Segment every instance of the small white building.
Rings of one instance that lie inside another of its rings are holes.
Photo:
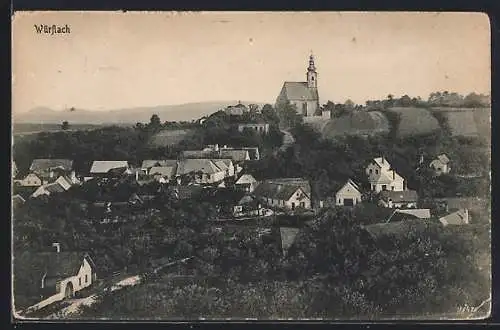
[[[350,179],[336,192],[335,198],[335,204],[338,206],[354,206],[360,202],[361,202],[361,195],[362,195],[360,191],[359,186]]]
[[[298,184],[293,184],[270,182],[263,182],[257,186],[253,193],[256,196],[269,206],[284,209],[295,210],[296,208],[307,209],[311,209],[311,199],[309,194]]]
[[[32,306],[31,310],[35,310],[55,302],[72,297],[79,291],[91,286],[97,279],[95,264],[89,254],[85,252],[61,252],[59,243],[52,244],[57,250],[53,252],[41,252],[37,253],[27,252],[23,253],[20,258],[22,263],[26,263],[31,267],[32,277],[38,279],[38,290],[40,294],[44,299],[39,304]]]
[[[381,192],[380,191],[379,200],[379,204],[384,207],[393,208],[402,208],[404,209],[417,208],[418,199],[418,195],[416,191],[412,190],[396,191],[390,191],[386,190]]]
[[[257,180],[250,174],[243,174],[235,183],[236,187],[247,192],[253,192],[258,184]]]
[[[38,187],[42,185],[42,180],[37,174],[33,173],[29,173],[24,178],[20,180],[16,180],[15,183],[16,184],[26,187]]]
[[[449,158],[444,154],[442,154],[438,156],[430,163],[429,167],[433,169],[436,175],[448,174],[451,170]]]
[[[404,178],[397,173],[393,168],[392,170],[391,164],[383,157],[379,157],[372,160],[368,165],[366,169],[366,174],[370,183],[371,190],[376,192],[380,192],[385,190],[396,191],[401,191],[405,190],[405,182]]]

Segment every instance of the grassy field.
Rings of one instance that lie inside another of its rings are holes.
[[[399,136],[403,136],[416,135],[430,133],[436,130],[440,129],[439,123],[430,111],[422,108],[408,107],[396,107],[388,109],[388,110],[399,114],[401,119],[399,124],[398,133]]]
[[[173,145],[177,144],[192,134],[195,131],[188,129],[182,129],[178,130],[164,130],[156,134],[150,141],[150,145],[154,147],[159,147]]]
[[[432,108],[431,111],[439,112],[445,115],[448,120],[452,135],[471,136],[478,136],[489,137],[491,133],[491,122],[490,118],[491,110],[490,108],[452,108],[441,107],[437,108]]]
[[[343,116],[339,118],[332,119],[329,123],[325,125],[322,131],[323,138],[331,138],[340,135],[369,135],[381,133],[389,133],[389,123],[386,117],[381,113],[377,111],[372,111],[370,112],[356,112],[349,116]]]

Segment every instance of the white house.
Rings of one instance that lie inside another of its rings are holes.
[[[360,202],[361,202],[361,193],[358,185],[350,179],[336,192],[335,198],[335,204],[338,206],[354,206]]]
[[[258,185],[254,191],[253,194],[258,197],[269,206],[285,209],[293,210],[299,207],[303,209],[311,209],[311,199],[309,194],[305,192],[301,186],[297,184],[293,184],[269,182],[267,181]]]
[[[372,160],[368,165],[366,169],[366,173],[368,177],[372,191],[378,192],[386,190],[395,191],[401,191],[405,190],[405,182],[404,178],[399,175],[391,166],[389,162],[383,157],[379,157]]]
[[[448,157],[444,154],[442,154],[438,156],[428,165],[434,170],[436,175],[447,174],[449,173],[451,169],[450,165],[450,161]]]
[[[242,132],[247,129],[250,130],[257,132],[261,134],[267,134],[269,131],[270,127],[269,123],[241,123],[243,124],[238,124],[238,129],[241,133]]]
[[[77,292],[92,285],[97,279],[95,264],[89,254],[85,252],[61,252],[59,243],[53,243],[57,250],[54,252],[41,252],[37,253],[27,252],[23,253],[20,258],[30,266],[33,277],[39,279],[37,288],[41,296],[45,298],[42,302],[32,307],[32,309],[40,308],[48,304],[71,297]]]
[[[243,174],[235,183],[236,187],[243,190],[247,192],[253,192],[258,184],[257,180],[251,175],[249,174]]]
[[[26,175],[26,177],[20,180],[16,180],[15,183],[26,187],[38,187],[42,185],[42,178],[40,178],[37,174],[33,173],[30,173]]]
[[[234,165],[232,159],[226,158],[224,159],[212,159],[212,160],[216,165],[216,166],[225,171],[225,177],[232,177],[236,174],[236,170]]]
[[[212,160],[208,159],[193,159],[187,158],[180,161],[177,171],[177,176],[189,175],[193,175],[194,182],[198,183],[209,184],[217,183],[224,180],[226,174],[225,170],[219,168]]]
[[[58,183],[65,191],[69,190],[73,184],[73,183],[70,178],[63,176],[59,176],[57,180],[53,183]]]

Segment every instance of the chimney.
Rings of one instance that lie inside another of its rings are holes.
[[[392,173],[393,171],[393,180],[395,180],[395,171],[393,169]]]
[[[217,144],[215,144],[214,150],[217,151],[219,151],[219,145]]]
[[[464,209],[464,222],[467,224],[469,224],[469,214],[468,209]]]
[[[139,172],[137,169],[135,175],[135,180],[138,181],[139,179]]]
[[[382,155],[382,159],[381,163],[384,164],[384,157]]]
[[[60,243],[54,242],[56,243],[52,243],[52,246],[56,248],[56,252],[59,253],[60,253]]]

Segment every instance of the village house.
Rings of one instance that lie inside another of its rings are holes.
[[[260,158],[259,148],[257,147],[241,147],[235,148],[226,146],[222,146],[224,147],[218,148],[217,146],[218,150],[244,150],[248,151],[250,160],[259,160]]]
[[[277,108],[289,102],[291,105],[295,106],[299,114],[303,115],[305,117],[314,116],[318,109],[320,109],[317,77],[317,73],[313,55],[311,54],[309,58],[309,65],[307,69],[305,82],[284,82],[283,86],[277,98],[276,103]]]
[[[244,105],[240,102],[238,102],[238,104],[233,106],[229,106],[225,108],[224,112],[228,115],[237,116],[241,116],[245,113],[249,111],[247,106]]]
[[[311,209],[311,202],[310,193],[307,193],[301,185],[296,183],[290,182],[265,181],[257,186],[253,193],[256,196],[269,206],[284,209],[295,210],[296,208]]]
[[[249,174],[244,174],[238,178],[235,183],[236,188],[247,192],[253,192],[258,184],[257,180],[251,175]]]
[[[196,159],[203,159],[218,158],[219,154],[219,152],[211,149],[209,148],[205,148],[207,149],[199,150],[186,150],[181,152],[180,154],[180,158],[183,159],[189,159],[187,158]]]
[[[442,226],[455,225],[464,225],[469,224],[470,220],[469,217],[469,213],[468,209],[461,209],[439,218],[439,221],[444,225]]]
[[[72,178],[74,177],[76,179],[75,173],[73,169],[73,161],[68,159],[34,159],[29,169],[30,173],[34,173],[40,178],[42,179],[42,184],[51,183],[57,179],[61,175],[67,175]]]
[[[227,178],[232,177],[236,174],[236,170],[234,165],[232,159],[227,158],[223,159],[219,159],[212,159],[212,160],[216,165],[218,167],[222,170],[225,171],[225,177]]]
[[[90,175],[94,177],[99,177],[103,178],[105,177],[110,178],[114,178],[119,177],[126,173],[129,168],[128,161],[99,161],[93,161],[90,171]]]
[[[401,191],[405,190],[405,182],[404,178],[399,175],[391,166],[389,162],[383,157],[379,157],[372,160],[368,165],[366,169],[366,173],[368,177],[370,183],[370,187],[372,191],[379,192],[387,190],[394,191]]]
[[[155,180],[161,183],[167,183],[176,178],[176,167],[168,166],[155,166],[149,169],[149,175],[153,177],[154,179]]]
[[[14,181],[15,184],[18,185],[25,187],[38,187],[42,185],[43,183],[42,179],[36,174],[34,173],[28,173],[23,179]]]
[[[35,253],[26,251],[21,256],[23,264],[28,265],[30,269],[31,276],[37,279],[35,291],[38,291],[44,301],[34,306],[35,310],[49,304],[68,298],[72,297],[78,292],[92,285],[97,279],[95,264],[89,254],[85,252],[61,252],[59,243],[52,244],[57,250],[53,252],[41,252]]]
[[[379,199],[379,205],[390,208],[417,208],[418,196],[417,192],[413,190],[395,191],[383,190],[385,191],[380,192]]]
[[[177,176],[189,176],[195,183],[202,184],[211,184],[221,182],[225,177],[226,172],[218,167],[212,160],[208,159],[191,159],[187,158],[180,161],[178,167],[177,172]]]
[[[336,206],[354,206],[361,202],[361,198],[362,194],[361,194],[359,186],[350,179],[348,179],[346,183],[338,190],[335,196]]]
[[[432,160],[429,166],[433,169],[436,175],[448,174],[451,170],[449,158],[444,154],[442,154],[438,156],[437,155],[436,159]]]
[[[152,167],[172,167],[176,169],[177,167],[177,160],[173,159],[165,159],[163,160],[143,160],[141,167],[141,169],[144,173],[149,174]]]
[[[238,124],[238,132],[242,132],[247,129],[250,130],[257,132],[261,134],[265,134],[269,133],[270,125],[269,123],[265,123],[261,122],[263,123],[242,123]]]
[[[272,210],[264,209],[258,198],[248,194],[245,194],[236,204],[233,209],[233,216],[238,217],[242,217],[247,216],[245,217],[260,216],[268,216],[273,214]]]
[[[35,191],[30,197],[35,198],[43,195],[50,196],[57,193],[61,193],[66,191],[59,183],[55,182],[54,183],[46,184],[41,186],[37,189]]]

